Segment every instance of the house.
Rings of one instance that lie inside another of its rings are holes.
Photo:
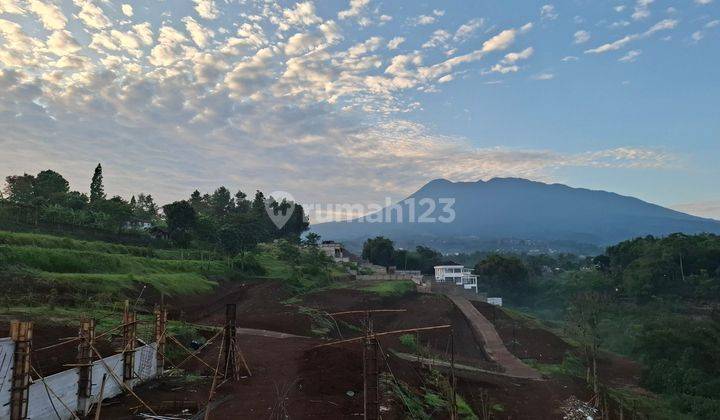
[[[350,262],[350,257],[349,253],[345,250],[342,244],[332,241],[323,241],[320,245],[320,249],[327,255],[331,257],[334,261],[338,263],[345,262]]]
[[[474,290],[477,294],[478,290],[477,276],[473,274],[471,269],[465,268],[463,265],[450,261],[434,266],[435,272],[435,281],[441,283],[453,283],[467,290]]]
[[[139,220],[131,220],[133,221],[128,221],[124,223],[123,228],[125,230],[148,231],[154,226],[151,222]]]

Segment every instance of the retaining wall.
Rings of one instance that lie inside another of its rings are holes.
[[[45,377],[43,380],[36,380],[30,385],[28,400],[28,419],[43,419],[57,418],[56,412],[63,419],[72,419],[73,415],[65,408],[63,404],[72,410],[76,410],[79,373],[78,368],[74,368]],[[91,402],[97,402],[103,375],[107,375],[102,399],[114,397],[122,393],[123,389],[108,371],[108,367],[116,377],[122,380],[122,354],[116,354],[93,362],[92,371],[92,391]],[[0,419],[10,418],[10,405],[12,366],[14,355],[14,342],[9,338],[0,338]],[[157,360],[155,342],[136,348],[134,360],[134,376],[133,385],[141,383],[155,377],[157,373]]]

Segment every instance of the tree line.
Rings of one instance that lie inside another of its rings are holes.
[[[111,232],[133,232],[137,234],[159,237],[170,240],[173,245],[181,247],[210,247],[232,254],[251,249],[258,243],[281,238],[298,243],[301,234],[309,228],[309,223],[301,205],[283,200],[277,201],[258,190],[250,200],[242,190],[233,194],[223,185],[213,192],[203,194],[196,189],[187,199],[177,201],[161,206],[157,205],[151,194],[141,193],[128,199],[115,195],[109,198],[105,192],[102,165],[98,164],[94,171],[87,193],[70,190],[69,182],[58,172],[44,169],[37,174],[10,175],[5,178],[5,186],[0,194],[0,202],[16,214],[31,211],[35,216],[34,223],[73,225]],[[286,224],[279,228],[273,224],[268,212],[283,213],[292,211],[291,215]],[[9,218],[7,210],[2,216]]]

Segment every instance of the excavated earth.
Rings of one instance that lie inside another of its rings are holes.
[[[240,330],[238,342],[250,371],[242,371],[240,381],[222,384],[212,398],[210,418],[269,419],[291,418],[302,419],[362,419],[362,350],[359,342],[321,347],[316,346],[336,340],[359,337],[364,316],[340,315],[333,317],[335,324],[324,337],[317,336],[317,314],[370,309],[402,309],[406,311],[373,315],[373,330],[378,332],[444,325],[452,325],[457,363],[491,371],[502,370],[483,355],[481,344],[460,312],[445,296],[414,293],[400,297],[383,297],[359,290],[342,288],[323,290],[290,300],[291,294],[278,282],[223,283],[213,294],[166,302],[173,307],[169,318],[199,324],[223,326],[226,303],[236,303],[238,312],[237,327],[262,331]],[[541,380],[527,380],[488,374],[469,379],[458,378],[458,391],[481,418],[483,410],[490,410],[494,419],[558,419],[561,403],[572,396],[587,402],[592,395],[581,379],[555,376]],[[181,413],[180,407],[204,406],[208,398],[211,368],[216,366],[220,343],[218,338],[200,353],[204,363],[193,359],[183,367],[197,379],[180,383],[176,377],[164,378],[136,388],[137,395],[152,406],[164,408],[157,414],[171,415]],[[566,352],[575,350],[570,345],[549,331],[519,323],[488,305],[476,303],[476,308],[493,323],[510,351],[521,359],[534,359],[542,363],[560,363]],[[382,367],[415,389],[423,387],[422,369],[417,363],[401,360],[393,355],[390,350],[413,353],[400,343],[399,335],[388,335],[379,339],[386,359]],[[448,360],[450,343],[449,328],[414,333],[422,345],[431,349],[432,357]],[[623,359],[618,359],[601,368],[603,376],[609,382],[636,385],[636,366]],[[103,406],[103,418],[135,418],[132,412],[146,412],[133,397],[124,396]],[[399,401],[383,395],[383,419],[405,418]],[[55,335],[75,335],[75,331],[67,330]],[[447,418],[444,413],[434,413],[433,418]]]

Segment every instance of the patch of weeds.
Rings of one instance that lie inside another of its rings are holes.
[[[527,361],[529,365],[545,375],[552,376],[560,375],[583,378],[585,374],[585,366],[579,358],[570,352],[567,352],[564,357],[562,362],[559,364],[543,364],[531,359]]]
[[[329,335],[331,331],[335,330],[337,328],[335,322],[323,312],[313,308],[303,307],[298,307],[298,311],[302,314],[309,316],[311,319],[311,332],[315,335],[325,337]]]
[[[405,347],[412,351],[413,352],[417,352],[418,350],[418,345],[416,341],[416,336],[412,334],[404,334],[399,337],[399,339],[400,343]]]

